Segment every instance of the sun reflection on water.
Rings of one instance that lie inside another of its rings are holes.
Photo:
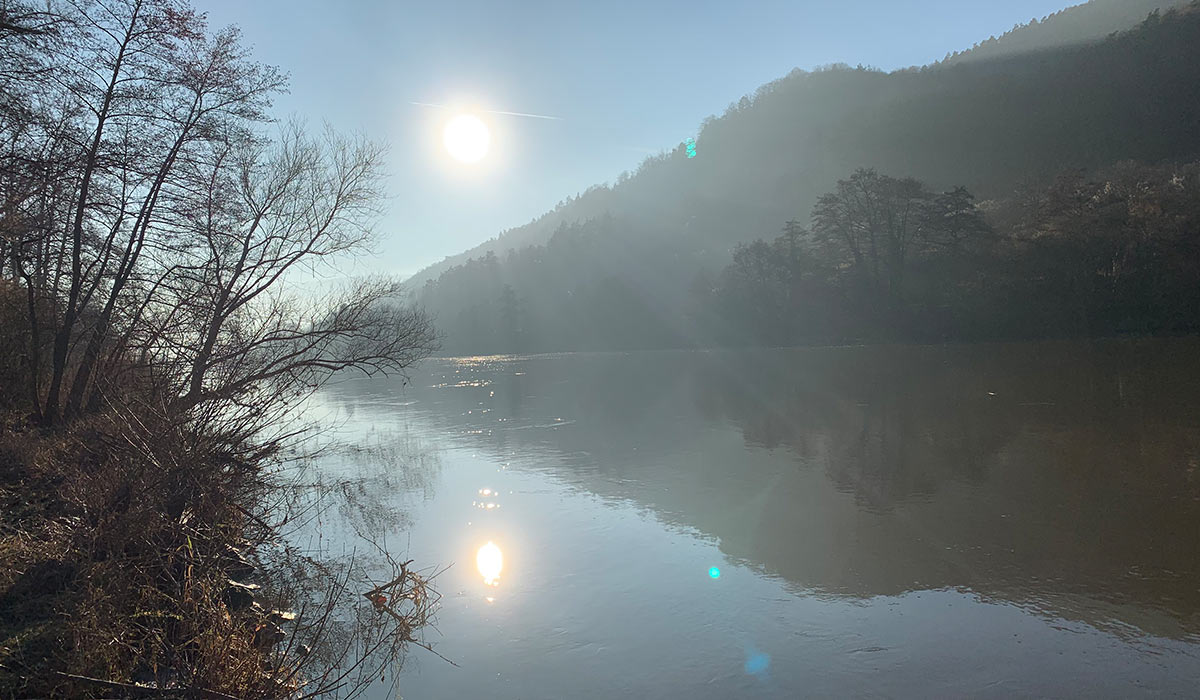
[[[491,541],[479,548],[476,557],[476,563],[478,571],[483,577],[485,583],[491,586],[498,586],[500,573],[503,569],[503,554],[500,548]]]

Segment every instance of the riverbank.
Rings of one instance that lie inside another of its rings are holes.
[[[348,561],[321,551],[296,549],[287,539],[289,528],[331,506],[312,495],[341,489],[343,484],[298,479],[297,461],[304,434],[285,426],[272,404],[261,404],[255,417],[276,416],[247,432],[242,423],[174,407],[148,370],[125,367],[120,386],[110,385],[98,407],[49,426],[23,397],[30,380],[21,358],[29,331],[17,312],[16,294],[0,293],[0,313],[14,320],[0,326],[0,509],[0,697],[97,698],[125,697],[252,698],[306,697],[337,689],[351,697],[372,678],[377,679],[417,637],[435,601],[420,574],[389,558],[386,551]],[[388,580],[386,606],[363,596]]]
[[[305,488],[282,479],[275,456],[249,457],[242,451],[172,422],[144,408],[118,408],[48,431],[10,411],[0,427],[0,697],[164,697],[249,698],[307,697],[340,688],[350,696],[391,667],[409,644],[424,645],[416,638],[438,600],[409,562],[386,564],[387,552],[350,562],[287,547],[285,533],[297,511],[318,511],[326,506],[305,501]],[[337,490],[343,485],[324,483],[317,488]]]
[[[284,637],[275,608],[289,607],[277,586],[255,601],[250,594],[271,576],[252,564],[254,549],[272,537],[271,529],[254,516],[269,488],[256,466],[194,438],[149,411],[116,410],[49,433],[10,413],[0,437],[0,697],[76,697],[126,695],[136,686],[210,696],[258,697],[284,695],[297,689],[296,657],[276,647]]]

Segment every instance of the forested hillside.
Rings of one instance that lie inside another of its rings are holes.
[[[930,339],[1179,331],[1197,327],[1194,309],[1163,310],[1165,289],[1122,291],[1124,303],[1153,308],[1136,329],[1121,321],[1101,291],[1117,263],[1072,237],[1086,200],[1052,214],[1042,203],[1125,187],[1130,195],[1094,215],[1113,225],[1109,236],[1156,238],[1145,226],[1162,224],[1173,231],[1156,254],[1178,261],[1196,253],[1191,215],[1169,210],[1154,224],[1128,222],[1139,214],[1142,171],[1161,201],[1144,206],[1192,206],[1194,172],[1170,169],[1200,156],[1200,14],[1192,7],[1152,15],[1136,28],[1098,42],[985,60],[949,62],[890,73],[844,66],[793,74],[761,88],[700,128],[694,159],[682,147],[649,160],[611,187],[596,188],[548,215],[531,228],[503,237],[480,256],[421,281],[420,298],[437,317],[447,351],[459,353],[686,346],[719,343],[840,342],[863,339]],[[882,184],[870,195],[902,207],[913,206],[928,215],[960,186],[960,213],[979,220],[979,233],[950,247],[934,243],[936,226],[913,223],[911,229],[884,231],[868,212],[860,223],[878,246],[891,245],[874,260],[903,272],[903,281],[878,299],[880,274],[837,245],[836,231],[815,221],[813,206],[864,167]],[[729,265],[741,243],[777,237],[787,221],[793,257],[804,261],[808,300],[826,317],[820,324],[794,314],[787,325],[804,331],[738,332],[721,310],[751,324],[747,309],[761,309],[767,298],[732,303]],[[1067,240],[1095,265],[1078,270],[1070,302],[1031,277],[1049,241]],[[1187,289],[1189,271],[1169,283]],[[1147,276],[1158,263],[1138,257]],[[1031,314],[1030,298],[1046,313]],[[1125,160],[1145,165],[1114,168]],[[554,228],[545,244],[536,237]]]
[[[1188,4],[1187,0],[1093,0],[1085,3],[1066,8],[1040,19],[1032,18],[1030,22],[1019,25],[999,36],[993,36],[976,44],[972,49],[947,56],[947,62],[995,58],[1096,41],[1106,37],[1113,32],[1130,28],[1155,11],[1163,11]]]
[[[1040,19],[1035,18],[1004,33],[978,42],[971,48],[948,55],[942,63],[947,64],[983,58],[993,58],[1101,40],[1112,33],[1132,28],[1155,11],[1189,4],[1189,0],[1091,0],[1085,3],[1069,7]],[[450,257],[421,271],[412,278],[412,284],[419,286],[450,268],[491,252],[501,255],[510,249],[545,243],[560,225],[583,222],[621,205],[619,199],[614,201],[612,187],[598,184],[585,192],[565,198],[555,208],[525,225],[511,229],[465,252]],[[619,184],[630,176],[626,173],[617,178]],[[730,112],[740,106],[731,103]],[[770,89],[770,84],[758,90]]]

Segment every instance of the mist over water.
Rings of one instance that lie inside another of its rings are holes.
[[[505,3],[266,0],[0,0],[0,681],[0,697],[447,698],[829,698],[1200,697],[1200,47],[1200,0],[957,0],[818,2]]]
[[[454,564],[436,580],[444,601],[428,640],[459,668],[413,649],[398,679],[403,698],[830,697],[1192,696],[1200,675],[1200,598],[1196,554],[1200,549],[1200,344],[1193,339],[924,347],[902,346],[735,352],[657,352],[429,360],[410,381],[346,380],[321,392],[314,412],[339,417],[341,439],[409,446],[372,463],[370,469],[400,474],[420,452],[420,479],[392,481],[378,497],[404,514],[405,525],[389,531],[388,548],[427,564]],[[385,698],[394,678],[375,688]]]

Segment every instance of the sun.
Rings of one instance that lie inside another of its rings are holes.
[[[469,114],[460,114],[449,121],[443,129],[443,143],[448,153],[456,160],[463,163],[476,163],[482,160],[489,152],[491,143],[491,136],[490,131],[485,123],[477,117]]]

